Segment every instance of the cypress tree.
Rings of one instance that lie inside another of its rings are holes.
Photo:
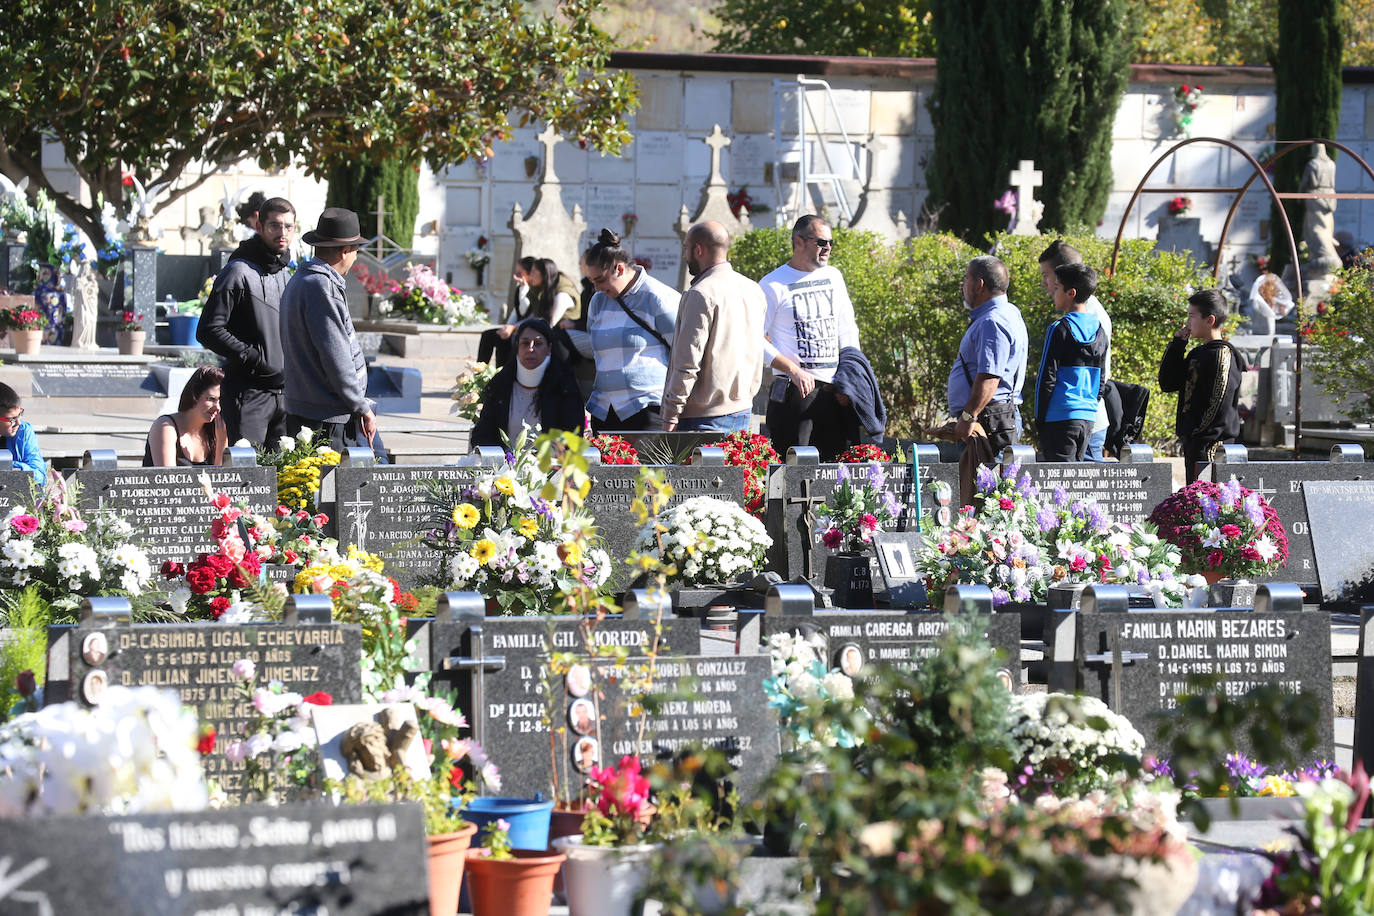
[[[1045,178],[1036,195],[1046,206],[1041,226],[1048,230],[1096,224],[1104,211],[1112,184],[1111,141],[1114,118],[1129,77],[1129,54],[1135,40],[1127,0],[1019,0],[1014,4],[991,0],[931,0],[938,57],[936,85],[929,105],[937,141],[926,173],[933,203],[943,206],[940,224],[973,242],[1006,225],[1006,216],[992,206],[1009,185],[1008,175],[1020,159],[1033,159]]]
[[[1335,137],[1339,122],[1342,89],[1340,11],[1340,0],[1278,0],[1278,45],[1271,59],[1276,89],[1276,135],[1280,141]],[[1311,147],[1290,154],[1275,164],[1273,180],[1278,191],[1298,191]],[[1282,231],[1270,231],[1273,271],[1289,263],[1289,253]],[[1289,200],[1283,204],[1296,240],[1300,241],[1305,207],[1302,200]],[[1272,217],[1275,229],[1283,215],[1275,208]],[[1339,152],[1329,148],[1333,159]],[[1280,151],[1286,146],[1280,142],[1276,151]]]
[[[358,214],[364,237],[370,237],[375,231],[375,215],[379,193],[383,197],[385,234],[403,248],[411,248],[419,206],[418,184],[419,172],[416,161],[396,156],[377,162],[355,162],[337,163],[328,171],[326,205],[349,208]]]

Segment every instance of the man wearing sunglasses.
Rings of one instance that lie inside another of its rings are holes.
[[[766,299],[764,359],[774,371],[766,417],[769,435],[780,455],[794,445],[815,445],[824,461],[832,460],[850,444],[846,433],[853,425],[847,398],[837,392],[833,383],[842,348],[859,348],[859,337],[852,304],[842,274],[828,262],[834,246],[831,229],[820,216],[808,215],[799,218],[792,229],[792,258],[759,281]]]

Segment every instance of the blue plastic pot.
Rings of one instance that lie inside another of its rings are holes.
[[[462,814],[463,819],[478,826],[479,832],[474,841],[474,846],[479,845],[482,837],[481,828],[487,824],[503,818],[510,824],[509,835],[512,848],[543,851],[548,848],[550,823],[553,800],[492,797],[479,797],[468,804]]]
[[[199,315],[172,315],[167,318],[170,341],[172,346],[193,347],[199,346],[196,336],[199,320]]]

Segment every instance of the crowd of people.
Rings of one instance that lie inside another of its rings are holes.
[[[765,427],[778,453],[809,444],[828,462],[855,444],[882,442],[887,414],[873,369],[861,350],[854,308],[841,272],[829,263],[836,242],[824,218],[806,214],[791,227],[791,257],[756,283],[734,270],[728,259],[730,236],[717,221],[698,222],[685,235],[683,257],[693,281],[682,293],[650,275],[609,228],[580,257],[581,284],[549,258],[524,257],[514,266],[515,295],[504,321],[483,336],[481,356],[501,366],[482,393],[480,414],[469,436],[472,445],[502,445],[525,430],[729,432],[751,428],[757,393],[766,391]],[[297,225],[295,208],[285,198],[267,198],[247,222],[253,230],[215,278],[198,330],[198,341],[222,358],[222,366],[198,368],[181,392],[177,410],[157,418],[147,436],[144,466],[219,465],[229,442],[269,446],[302,428],[322,431],[332,448],[368,447],[384,458],[373,401],[367,399],[367,368],[345,297],[345,281],[364,242],[354,211],[328,207],[301,240],[315,252],[292,272],[286,268]],[[1096,297],[1097,274],[1068,243],[1055,241],[1039,257],[1041,281],[1060,315],[1047,329],[1032,392],[1040,449],[1045,461],[1103,460],[1112,415],[1111,318]],[[998,258],[985,254],[968,263],[961,288],[969,323],[946,382],[950,422],[934,435],[958,441],[972,460],[989,463],[1020,441],[1029,344],[1021,310],[1008,300],[1009,272]],[[1217,290],[1203,290],[1189,298],[1189,316],[1161,357],[1159,387],[1179,394],[1176,426],[1190,483],[1219,446],[1239,435],[1238,391],[1245,359],[1221,336],[1229,305]],[[0,383],[0,445],[10,450],[15,466],[42,478],[46,465],[17,393]]]

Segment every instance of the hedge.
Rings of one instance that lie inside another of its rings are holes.
[[[924,234],[897,245],[875,234],[834,228],[836,242],[832,262],[843,274],[855,305],[862,347],[874,367],[889,413],[889,435],[917,437],[946,418],[945,392],[948,375],[967,323],[960,288],[967,261],[981,253],[951,234]],[[1155,251],[1152,240],[1125,240],[1115,275],[1102,277],[1098,295],[1113,320],[1113,376],[1154,390],[1144,438],[1161,451],[1172,448],[1175,399],[1158,393],[1156,368],[1172,332],[1186,319],[1186,298],[1193,289],[1211,284],[1210,276],[1186,254]],[[1027,439],[1033,441],[1033,389],[1044,332],[1055,313],[1050,298],[1041,287],[1037,257],[1056,236],[1013,236],[1000,233],[990,240],[1011,273],[1010,300],[1020,306],[1030,335],[1027,384],[1023,392]],[[736,270],[757,280],[791,257],[790,229],[758,229],[734,240],[729,257]],[[1083,230],[1063,236],[1094,266],[1104,269],[1110,261],[1111,243]]]

